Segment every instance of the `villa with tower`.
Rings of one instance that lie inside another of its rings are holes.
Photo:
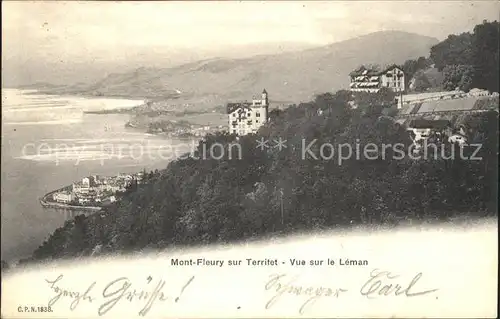
[[[229,133],[240,135],[244,135],[257,132],[262,125],[267,122],[269,106],[268,94],[266,90],[264,89],[261,95],[260,99],[254,99],[250,102],[228,103],[227,106],[227,110],[229,125]]]

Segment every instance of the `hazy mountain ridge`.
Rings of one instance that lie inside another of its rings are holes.
[[[294,101],[308,100],[314,94],[346,88],[349,82],[348,73],[361,64],[368,63],[377,63],[382,65],[394,63],[402,63],[407,59],[428,55],[429,48],[440,41],[434,38],[398,31],[382,31],[325,46],[300,51],[238,59],[226,58],[214,58],[167,68],[139,68],[132,72],[115,73],[90,86],[69,87],[43,90],[47,93],[74,93],[94,95],[137,97],[155,99],[164,99],[179,98],[189,100],[205,99],[210,96],[209,103],[218,104],[223,103],[229,99],[251,99],[252,95],[259,94],[263,87],[270,93],[271,100]]]

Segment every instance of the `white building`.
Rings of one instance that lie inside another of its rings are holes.
[[[97,189],[100,192],[116,192],[120,190],[121,188],[120,186],[107,184],[102,184],[104,185],[99,185]]]
[[[403,70],[395,65],[393,65],[381,71],[372,70],[362,67],[350,73],[350,90],[354,92],[361,92],[376,93],[383,87],[388,88],[395,92],[405,92],[405,76]]]
[[[81,194],[88,194],[90,190],[90,179],[87,177],[86,177],[82,179],[81,183],[76,183],[72,184],[72,190],[74,193]]]
[[[257,132],[257,131],[263,124],[267,122],[268,116],[269,103],[267,91],[264,89],[261,96],[261,99],[253,99],[252,103],[248,102],[236,103],[227,103],[227,109],[229,125],[229,133],[241,135],[244,135]]]
[[[53,194],[53,200],[57,202],[64,203],[68,203],[72,201],[73,200],[73,196],[71,193],[61,192],[59,193],[57,193]]]
[[[90,199],[88,198],[78,198],[79,205],[80,204],[86,204],[90,202]]]
[[[448,137],[452,135],[452,131],[451,122],[447,120],[435,120],[417,119],[413,119],[408,125],[407,131],[412,132],[414,135],[413,140],[414,144],[418,146],[417,143],[420,143],[428,139],[432,135],[430,134],[436,133],[443,137]]]
[[[488,90],[484,90],[476,88],[473,88],[467,93],[471,96],[479,97],[480,96],[489,96],[490,94]]]
[[[381,72],[380,76],[381,80],[381,87],[385,87],[390,89],[395,92],[401,92],[405,91],[405,76],[403,70],[394,65]]]
[[[82,179],[82,188],[89,188],[90,186],[90,178],[86,177]]]

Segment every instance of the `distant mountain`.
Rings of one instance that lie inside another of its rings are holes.
[[[347,88],[349,82],[348,73],[361,64],[380,64],[403,63],[406,59],[428,56],[430,47],[439,42],[437,39],[421,35],[397,31],[382,31],[321,47],[272,55],[262,55],[241,59],[218,58],[200,61],[167,68],[139,68],[134,71],[120,74],[112,74],[92,85],[75,87],[69,86],[63,89],[47,90],[56,93],[77,93],[108,96],[121,96],[159,99],[180,98],[187,101],[204,101],[215,104],[236,99],[250,99],[264,88],[269,92],[271,101],[294,102],[309,100],[314,94]]]
[[[66,86],[62,85],[58,85],[46,82],[37,82],[32,84],[20,85],[15,88],[21,89],[25,89],[27,90],[34,89],[40,90],[49,89],[55,89],[59,88],[62,89]]]

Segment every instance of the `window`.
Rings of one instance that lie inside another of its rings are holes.
[[[234,134],[236,134],[236,130],[234,128],[233,133]]]
[[[247,116],[250,117],[251,115],[251,113],[247,113]]]
[[[233,113],[233,117],[236,117],[236,113]]]
[[[256,123],[259,123],[259,120],[256,120]]]
[[[260,117],[260,113],[258,111],[256,114],[256,117]]]

